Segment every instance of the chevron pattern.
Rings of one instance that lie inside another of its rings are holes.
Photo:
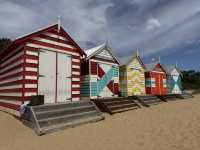
[[[131,69],[128,69],[128,82],[129,80],[130,84],[128,84],[128,96],[137,95],[145,95],[145,83],[144,72],[143,74],[140,70],[136,70],[132,71]]]
[[[124,96],[142,95],[145,95],[145,80],[144,69],[143,67],[137,58],[134,58],[129,64],[121,67],[120,70],[120,87],[121,95]]]

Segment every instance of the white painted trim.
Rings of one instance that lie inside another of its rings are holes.
[[[112,65],[119,66],[117,63],[112,63],[104,61],[102,61],[94,59],[90,59],[90,61],[91,61],[104,64]]]
[[[44,33],[44,35],[46,35],[50,37],[57,38],[55,39],[60,39],[65,41],[69,41],[67,39],[62,36],[61,36],[51,33],[47,32],[49,33]]]
[[[25,91],[24,96],[32,96],[37,95],[37,92],[26,92]]]
[[[59,52],[67,54],[76,56],[80,56],[80,54],[79,53],[71,52],[63,50],[61,50],[54,48],[45,46],[41,46],[41,45],[31,43],[26,43],[28,44],[26,45],[31,47],[43,49],[46,50],[44,49],[56,52]]]
[[[80,94],[80,91],[72,91],[72,94]]]
[[[9,63],[15,59],[22,56],[24,53],[22,50],[20,53],[7,60],[1,64],[1,67],[4,67]]]
[[[0,87],[0,90],[8,89],[12,89],[21,88],[23,87],[22,84],[18,84],[20,85],[13,85]]]
[[[32,51],[26,50],[26,54],[28,55],[37,56],[39,55],[37,51]]]
[[[3,61],[16,52],[23,47],[23,46],[24,45],[20,46],[7,55],[6,57],[2,58],[2,62]]]
[[[80,81],[80,78],[72,78],[72,81]]]
[[[72,69],[73,68],[79,69],[81,67],[77,65],[72,65]]]
[[[76,48],[72,46],[67,44],[61,43],[54,41],[42,38],[36,37],[35,37],[31,39],[42,42],[51,44],[64,47],[74,49]]]
[[[15,70],[14,70],[2,75],[0,75],[0,78],[6,77],[10,75],[11,75],[22,72],[23,70],[23,68],[19,68]]]
[[[72,88],[79,88],[81,86],[78,84],[72,84]]]
[[[72,75],[80,75],[80,72],[78,72],[72,71]]]
[[[37,72],[38,70],[38,68],[29,67],[25,67],[25,71],[32,71]]]
[[[25,88],[37,88],[37,84],[25,84]]]
[[[23,77],[21,76],[17,77],[14,77],[6,80],[0,81],[0,85],[1,84],[9,82],[13,82],[23,79]]]
[[[72,62],[80,62],[80,59],[74,59],[73,57]]]
[[[72,101],[80,101],[80,98],[76,97],[78,98],[72,98]]]
[[[19,65],[23,63],[23,60],[20,60],[16,62],[11,65],[5,67],[0,70],[0,74],[1,73],[8,70],[13,67],[17,67],[15,66]]]
[[[38,64],[38,60],[28,59],[26,59],[26,62],[29,63]]]
[[[37,80],[37,76],[25,76],[25,79],[36,80]]]
[[[0,93],[0,96],[14,96],[21,97],[22,96],[22,92],[17,92],[19,93],[15,92],[17,93]]]

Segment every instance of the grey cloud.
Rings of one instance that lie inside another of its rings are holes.
[[[61,15],[62,20],[62,24],[64,27],[75,39],[83,48],[87,48],[103,42],[108,39],[113,47],[113,51],[119,56],[128,57],[135,49],[140,49],[142,55],[149,55],[160,52],[167,53],[175,51],[177,47],[181,46],[189,40],[199,40],[199,33],[197,32],[200,25],[199,17],[200,7],[200,0],[120,0],[86,0],[82,1],[78,0],[61,0],[57,1],[51,0],[42,1],[36,0],[0,0],[0,32],[1,36],[15,37],[22,34],[31,32],[41,27],[57,22],[57,15]],[[147,30],[149,24],[149,29],[153,30]],[[153,18],[154,21],[150,20]]]

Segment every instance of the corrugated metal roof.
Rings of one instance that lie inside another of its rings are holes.
[[[109,51],[109,52],[112,56],[117,62],[119,65],[120,63],[120,62],[116,56],[114,56],[111,48],[109,44],[107,43],[109,42],[106,42],[102,44],[93,48],[85,50],[86,56],[87,54],[87,59],[89,59],[95,55],[99,52],[100,52],[105,49]]]
[[[106,43],[104,43],[100,45],[90,49],[85,50],[85,53],[87,54],[87,58],[88,57],[97,52],[97,51],[106,47]]]

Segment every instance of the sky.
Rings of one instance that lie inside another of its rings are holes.
[[[181,69],[188,70],[194,69],[200,71],[200,0],[81,0],[19,0],[0,0],[0,37],[7,37],[13,39],[47,26],[57,23],[58,16],[61,16],[61,22],[63,27],[84,50],[101,44],[108,40],[115,54],[123,61],[127,60],[138,50],[145,63],[149,63],[153,60],[157,60],[160,56],[161,63],[166,64],[177,64]]]

